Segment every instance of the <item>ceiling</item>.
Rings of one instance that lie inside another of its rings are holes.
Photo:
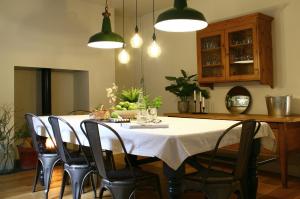
[[[138,16],[142,16],[144,15],[152,12],[152,0],[138,0]],[[128,16],[135,16],[135,0],[125,0],[125,15]],[[155,0],[155,10],[164,9],[166,9],[172,7],[173,3],[173,0]],[[108,4],[110,8],[111,7],[115,8],[116,14],[118,15],[122,14],[122,0],[108,0]],[[105,5],[105,0],[99,0],[101,3],[101,5]]]

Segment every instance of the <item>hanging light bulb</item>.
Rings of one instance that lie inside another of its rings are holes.
[[[149,47],[148,48],[148,55],[153,58],[156,58],[160,56],[161,54],[161,49],[156,40],[156,36],[154,32],[153,35],[153,40]]]
[[[133,49],[134,48],[140,48],[142,46],[143,42],[143,40],[139,34],[139,31],[137,21],[138,15],[137,17],[138,8],[137,4],[137,0],[136,1],[136,22],[135,33],[133,37],[132,37],[130,42]]]
[[[136,26],[136,31],[134,35],[131,39],[130,43],[131,43],[132,48],[140,48],[142,46],[143,42],[143,40],[139,34],[138,31],[137,27]]]
[[[154,0],[153,1],[153,29],[152,42],[148,48],[148,52],[147,50],[149,56],[153,58],[156,58],[160,56],[161,54],[161,49],[156,40],[156,35],[154,25],[155,21],[154,10],[155,9]]]
[[[130,60],[130,56],[128,52],[127,52],[125,48],[126,46],[125,47],[125,43],[124,41],[123,48],[120,52],[118,56],[118,59],[121,64],[128,64]],[[125,38],[124,35],[125,29],[124,31],[125,25],[125,14],[124,9],[125,11],[124,6],[125,8],[124,4],[124,0],[123,1],[123,38]]]
[[[118,56],[118,59],[121,64],[128,64],[130,60],[130,56],[126,49],[125,48],[124,46],[123,48],[120,52]]]

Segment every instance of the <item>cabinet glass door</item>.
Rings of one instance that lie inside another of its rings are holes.
[[[222,32],[218,33],[220,34],[215,33],[212,35],[206,35],[205,37],[201,37],[199,40],[198,47],[198,51],[200,47],[200,55],[198,52],[198,63],[199,67],[200,81],[203,82],[207,81],[208,82],[214,80],[214,81],[223,80],[225,79],[224,62],[224,54],[225,56],[223,39],[224,33]]]
[[[255,80],[258,75],[258,71],[256,68],[257,64],[255,64],[256,60],[254,52],[255,44],[254,40],[255,40],[254,28],[250,26],[251,27],[245,27],[241,30],[232,30],[227,33],[228,38],[229,54],[228,53],[229,58],[229,62],[228,73],[229,79],[234,80],[251,80],[251,79]]]

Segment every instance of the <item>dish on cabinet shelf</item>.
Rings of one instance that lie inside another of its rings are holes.
[[[247,64],[254,63],[254,61],[252,60],[241,60],[243,61],[238,61],[232,62],[235,64]]]

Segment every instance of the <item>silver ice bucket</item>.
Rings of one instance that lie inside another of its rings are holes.
[[[268,115],[273,116],[280,117],[289,116],[291,113],[291,104],[292,96],[288,96],[266,96],[266,101],[268,113]]]

